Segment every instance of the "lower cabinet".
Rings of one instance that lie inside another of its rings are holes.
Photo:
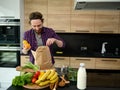
[[[87,79],[87,84],[88,86],[99,87],[120,87],[120,84],[117,84],[119,81],[120,83],[120,77],[118,77],[119,79],[117,79],[116,75],[119,73],[110,72],[112,73],[110,73],[106,71],[107,72],[103,71],[105,72],[97,71],[95,72],[88,72]]]
[[[30,61],[29,60],[29,55],[21,55],[21,57],[20,66],[24,66],[26,62]]]
[[[85,63],[86,70],[87,69],[95,69],[95,58],[86,58],[74,57],[70,57],[70,65],[69,66],[73,68],[79,68],[80,64],[81,63]]]
[[[116,77],[115,82],[115,87],[120,87],[120,73],[117,73],[115,77]]]
[[[86,57],[88,58],[84,57],[54,57],[55,61],[55,66],[58,67],[62,67],[62,65],[66,65],[72,68],[79,68],[80,63],[85,63],[86,70],[87,69],[94,69],[109,70],[120,70],[120,59],[116,58],[92,58]]]
[[[120,70],[120,59],[112,58],[97,58],[96,61],[95,65],[97,66],[95,66],[96,68],[97,69],[101,69],[114,70]]]
[[[80,63],[85,63],[86,70],[87,69],[95,69],[110,70],[120,70],[120,59],[116,58],[92,58],[86,57],[88,58],[82,57],[68,57],[54,56],[55,64],[54,63],[55,67],[62,67],[64,64],[64,66],[68,66],[72,68],[79,68]],[[29,62],[29,56],[27,55],[21,55],[21,59],[20,64],[22,67],[28,60]]]
[[[65,66],[69,66],[69,57],[54,57],[55,62],[54,66],[55,64],[55,67],[62,67],[64,65]]]

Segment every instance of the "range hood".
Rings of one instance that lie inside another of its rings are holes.
[[[77,10],[120,10],[120,0],[75,0],[74,5],[74,9]]]

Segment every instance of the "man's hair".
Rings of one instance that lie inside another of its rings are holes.
[[[30,21],[35,19],[39,19],[43,22],[44,21],[42,13],[38,12],[32,12],[29,16],[29,21],[30,19],[29,24],[30,22]]]

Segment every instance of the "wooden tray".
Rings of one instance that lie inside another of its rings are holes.
[[[34,88],[34,90],[41,89],[49,87],[49,85],[48,85],[41,87],[36,84],[29,84],[25,85],[22,87],[33,90]]]

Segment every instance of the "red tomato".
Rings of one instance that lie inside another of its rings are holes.
[[[33,77],[34,78],[36,78],[37,79],[40,74],[40,71],[36,71]]]
[[[35,82],[37,79],[33,77],[32,79],[32,83],[36,83]]]
[[[40,71],[36,71],[35,75],[36,74],[38,77],[40,75]]]
[[[37,80],[38,77],[35,73],[33,77],[34,78],[36,78]]]

